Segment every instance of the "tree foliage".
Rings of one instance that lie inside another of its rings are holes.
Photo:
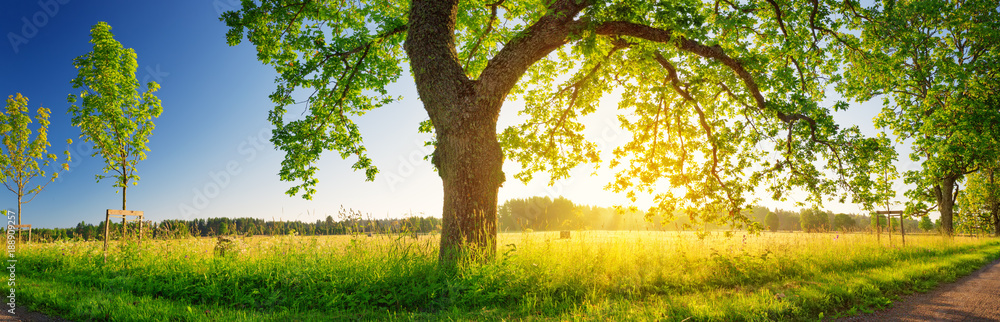
[[[685,215],[692,220],[758,228],[744,213],[757,189],[767,190],[774,199],[784,200],[793,188],[808,193],[807,202],[819,204],[828,198],[870,204],[878,197],[870,176],[877,159],[891,155],[884,141],[863,138],[856,127],[842,128],[835,124],[831,112],[849,107],[844,101],[825,105],[827,85],[838,80],[843,47],[858,47],[857,41],[847,36],[844,18],[859,6],[855,1],[812,0],[774,1],[646,1],[562,0],[317,2],[305,1],[244,1],[240,10],[225,12],[221,18],[230,29],[225,38],[233,46],[247,39],[256,46],[258,60],[275,68],[277,88],[270,98],[276,104],[269,117],[275,127],[272,142],[285,153],[280,179],[296,183],[287,193],[309,198],[315,193],[317,161],[323,151],[337,151],[342,158],[355,157],[354,167],[371,180],[378,171],[367,155],[355,118],[397,99],[386,87],[402,75],[402,63],[408,63],[429,120],[420,124],[420,130],[435,132],[433,162],[445,183],[444,218],[445,226],[442,247],[459,244],[458,239],[488,248],[496,236],[489,228],[496,216],[496,191],[506,178],[501,168],[504,157],[517,163],[522,170],[513,176],[524,182],[545,171],[553,181],[567,177],[576,165],[601,162],[597,144],[583,135],[582,117],[597,111],[601,99],[619,93],[619,125],[633,134],[629,143],[615,150],[609,164],[618,174],[607,188],[635,200],[639,194],[652,195],[656,204],[644,212],[652,218]],[[527,122],[497,131],[496,122],[504,101],[522,99]],[[302,117],[287,110],[296,103],[307,103]]]
[[[928,216],[922,216],[919,222],[919,228],[924,231],[927,232],[931,231],[935,229],[935,225]]]
[[[37,130],[33,131],[29,126],[33,121],[29,114],[28,99],[17,92],[16,96],[11,94],[6,101],[6,109],[0,113],[0,136],[2,140],[0,159],[0,179],[6,188],[17,196],[17,225],[21,224],[22,205],[31,201],[50,183],[58,179],[59,171],[51,171],[51,177],[42,184],[33,184],[34,179],[45,178],[48,174],[46,169],[58,162],[57,155],[46,152],[50,144],[47,136],[48,132],[50,109],[41,106],[36,110],[34,121],[38,123]],[[67,170],[70,159],[70,151],[66,150],[64,163],[60,165],[62,169]],[[68,139],[67,144],[73,142]]]
[[[779,229],[780,225],[780,220],[778,216],[773,212],[768,212],[765,218],[765,223],[767,227],[770,231],[775,232]]]
[[[800,221],[803,232],[824,232],[830,230],[830,220],[828,214],[816,208],[812,208],[810,209],[803,209],[800,213]]]
[[[838,90],[859,102],[881,97],[883,110],[875,120],[875,126],[890,128],[900,141],[912,141],[911,160],[921,162],[921,169],[904,173],[905,182],[915,185],[906,195],[909,199],[905,212],[918,215],[934,210],[941,212],[945,234],[951,234],[952,210],[958,189],[957,183],[964,175],[979,169],[983,163],[999,158],[997,141],[1000,136],[1000,109],[987,101],[997,94],[1000,57],[1000,12],[997,1],[987,0],[956,1],[936,0],[884,0],[872,8],[847,11],[850,24],[862,32],[857,45],[846,51],[847,69]]]
[[[68,101],[72,104],[68,111],[73,115],[72,124],[80,128],[82,138],[95,144],[94,156],[99,154],[105,159],[104,174],[111,172],[115,182],[114,186],[122,189],[122,208],[126,209],[126,190],[129,183],[137,185],[140,178],[136,173],[136,163],[146,158],[148,139],[155,127],[153,120],[162,113],[161,101],[153,94],[161,87],[156,82],[150,81],[143,92],[135,74],[137,68],[136,55],[133,49],[124,47],[114,38],[109,25],[103,21],[91,27],[93,51],[74,59],[74,67],[78,69],[78,76],[71,81],[74,89],[81,89],[79,94],[69,94]],[[103,174],[97,174],[97,182],[107,177]]]
[[[997,167],[987,167],[979,171],[969,174],[965,179],[965,188],[959,196],[957,201],[959,210],[955,217],[956,231],[963,233],[973,233],[990,232],[1000,237],[1000,198],[1000,180]]]
[[[856,228],[856,221],[850,216],[846,214],[836,214],[833,218],[832,226],[834,230],[845,231],[850,231]]]

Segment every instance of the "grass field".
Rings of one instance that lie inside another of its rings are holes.
[[[470,264],[451,269],[437,267],[436,237],[376,236],[301,237],[293,236],[237,238],[226,256],[215,255],[216,239],[189,239],[123,244],[116,241],[105,264],[100,242],[63,242],[21,245],[17,253],[17,301],[36,310],[74,320],[144,320],[148,319],[211,320],[447,319],[464,320],[534,319],[579,320],[813,320],[868,311],[886,306],[899,295],[927,289],[971,272],[1000,257],[1000,240],[958,237],[948,241],[936,236],[907,236],[907,247],[899,248],[898,234],[891,248],[883,234],[880,245],[873,234],[841,234],[764,233],[759,236],[713,234],[701,240],[691,233],[653,232],[573,232],[572,239],[558,240],[558,232],[500,234],[497,260],[483,264]]]

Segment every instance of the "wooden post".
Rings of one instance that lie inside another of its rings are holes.
[[[887,221],[888,229],[887,229],[889,244],[891,248],[892,245],[891,234],[892,230],[891,219],[892,215],[891,214],[887,214],[886,217],[887,217]]]
[[[902,213],[900,216],[900,227],[902,243],[902,246],[905,247],[905,236],[904,221]]]
[[[9,231],[11,229],[16,230],[18,235],[20,236],[22,231],[26,228],[29,232],[29,237],[27,241],[28,242],[30,243],[32,238],[32,225],[26,224],[22,224],[24,225],[9,225],[6,227]],[[20,239],[17,240],[20,241]]]
[[[891,233],[892,229],[891,224],[891,219],[892,215],[899,215],[901,222],[900,227],[902,232],[902,226],[903,211],[895,210],[896,211],[890,210],[884,211],[876,211],[875,214],[878,218],[876,220],[876,226],[879,227],[878,223],[881,219],[881,215],[885,214],[888,222],[889,228],[888,230],[890,235],[889,236],[890,240],[889,241],[891,246]],[[880,230],[880,226],[878,229]],[[904,244],[905,246],[905,239]]]
[[[105,241],[104,245],[105,257],[105,263],[107,258],[108,243],[110,232],[110,221],[111,217],[122,218],[123,222],[123,226],[122,230],[123,234],[122,242],[124,243],[127,229],[128,216],[135,216],[139,222],[139,231],[140,243],[141,241],[142,221],[144,218],[143,211],[133,211],[112,209],[108,209],[106,213],[105,228]]]
[[[106,263],[107,257],[108,242],[109,234],[110,216],[110,212],[109,211],[106,215],[105,228],[104,249],[104,260]]]
[[[876,223],[876,230],[877,240],[880,245],[881,245],[880,239],[880,235],[881,231],[880,224],[881,215],[877,213],[874,216]]]

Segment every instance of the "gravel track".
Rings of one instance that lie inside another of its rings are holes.
[[[1000,321],[1000,260],[996,260],[971,274],[954,282],[940,286],[929,292],[907,296],[894,303],[892,307],[882,311],[840,319],[839,321]]]

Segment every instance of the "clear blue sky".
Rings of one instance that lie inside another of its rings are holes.
[[[0,7],[0,31],[5,36],[0,48],[0,93],[4,98],[19,92],[29,98],[29,109],[43,106],[52,110],[50,137],[52,154],[70,148],[74,157],[71,169],[24,208],[22,222],[40,227],[68,227],[82,221],[93,223],[103,220],[105,209],[121,207],[121,196],[110,181],[95,182],[94,175],[100,172],[103,160],[85,153],[78,130],[70,125],[66,96],[74,92],[69,81],[77,75],[71,60],[90,51],[89,28],[99,21],[108,22],[117,41],[137,52],[139,81],[156,80],[162,87],[158,94],[164,110],[150,139],[148,159],[138,164],[139,185],[129,188],[129,209],[144,211],[150,220],[220,217],[248,217],[311,221],[336,214],[341,205],[370,213],[374,217],[400,217],[408,213],[441,216],[441,181],[421,157],[429,152],[419,144],[428,137],[417,134],[417,124],[426,117],[408,73],[390,89],[405,99],[357,119],[372,157],[382,173],[372,182],[365,182],[364,174],[350,170],[353,160],[341,160],[333,152],[321,159],[318,191],[312,202],[283,194],[290,184],[277,179],[282,156],[267,139],[271,128],[265,117],[273,105],[266,96],[274,90],[274,71],[255,60],[254,49],[247,43],[233,48],[225,45],[226,26],[218,20],[219,10],[236,1],[51,1],[44,8],[36,1],[5,1]],[[500,200],[537,195],[566,196],[580,203],[610,206],[624,199],[601,189],[611,178],[607,172],[585,167],[576,170],[573,177],[548,188],[545,175],[524,186],[510,175],[517,171],[509,161],[505,168],[510,177],[500,193]],[[630,136],[614,127],[615,101],[609,98],[604,109],[588,117],[588,136],[606,147],[624,143]],[[871,134],[870,118],[877,112],[877,105],[868,105],[837,117],[843,122],[861,124]],[[501,127],[518,121],[519,102],[508,102],[501,117]],[[0,193],[0,207],[10,208],[15,205],[14,193]],[[829,205],[835,211],[858,212],[855,205]],[[225,172],[232,163],[239,171],[227,179],[215,174]],[[28,41],[12,44],[11,33]],[[181,211],[184,206],[198,211],[191,216]],[[764,203],[791,209],[790,204]],[[66,147],[66,138],[74,139],[74,145]]]

